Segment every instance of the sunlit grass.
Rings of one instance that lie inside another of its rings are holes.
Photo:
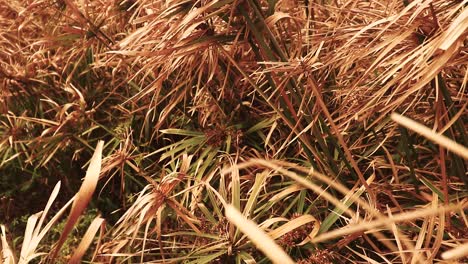
[[[1,258],[8,263],[46,262],[139,263],[425,263],[466,260],[468,138],[466,133],[467,103],[466,32],[466,1],[423,0],[405,1],[270,1],[256,0],[184,1],[114,0],[104,1],[0,0],[0,190]],[[102,213],[92,223],[68,256],[60,252],[90,206]],[[47,235],[61,233],[56,241]],[[28,215],[26,224],[17,220]]]

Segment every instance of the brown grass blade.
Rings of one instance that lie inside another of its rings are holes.
[[[447,50],[451,45],[459,39],[462,39],[462,35],[466,35],[467,31],[466,30],[468,27],[468,9],[464,9],[453,22],[450,26],[448,30],[444,32],[444,40],[442,44],[441,44],[439,48],[443,50]]]
[[[99,141],[96,148],[94,153],[91,159],[89,167],[82,185],[79,191],[76,195],[67,221],[58,242],[57,243],[52,255],[51,260],[54,261],[60,249],[64,243],[68,235],[88,204],[91,199],[96,187],[99,177],[101,168],[102,152],[104,141]]]
[[[7,241],[6,236],[5,226],[4,225],[0,225],[1,232],[0,236],[1,246],[0,258],[2,259],[4,264],[14,264],[16,263],[15,258],[13,252],[10,247]]]
[[[270,237],[262,230],[252,221],[243,216],[236,208],[231,205],[226,205],[226,218],[232,223],[248,237],[273,263],[282,264],[289,264],[295,263],[284,250],[278,245],[274,241],[271,237]]]
[[[396,113],[392,113],[391,117],[394,121],[403,126],[414,131],[432,141],[459,155],[465,159],[468,159],[468,148],[463,146],[443,135],[441,135],[422,125],[408,118],[403,116]]]
[[[466,208],[467,206],[466,201],[464,205],[463,203],[457,204],[452,204],[448,206],[444,206],[437,208],[428,208],[416,210],[395,215],[393,217],[362,223],[352,225],[326,233],[319,235],[313,239],[312,238],[312,243],[317,243],[328,240],[333,238],[340,237],[345,235],[367,230],[371,230],[375,228],[380,227],[387,226],[397,222],[407,221],[420,218],[427,216],[435,215],[458,210]]]
[[[468,256],[468,242],[449,250],[442,253],[441,257],[446,260],[449,260],[462,258]]]
[[[71,264],[76,264],[81,263],[81,260],[87,250],[91,244],[96,233],[99,229],[104,227],[105,219],[101,218],[102,217],[98,217],[93,220],[93,221],[88,228],[80,243],[68,263]]]
[[[61,214],[61,210],[50,220],[44,228],[41,227],[47,214],[52,204],[55,200],[57,196],[62,182],[58,182],[55,186],[50,196],[46,206],[44,210],[29,217],[28,220],[22,245],[20,254],[20,258],[19,263],[27,263],[31,260],[40,255],[44,255],[46,253],[36,253],[36,249],[44,236],[49,230],[56,221]],[[68,205],[65,205],[64,208],[68,207]]]
[[[391,231],[392,231],[397,245],[399,250],[398,252],[403,263],[408,263],[407,260],[407,258],[405,254],[404,249],[402,245],[401,239],[399,236],[398,230],[396,225],[394,221],[391,225]],[[389,207],[387,205],[387,211],[390,218],[394,217],[393,216]]]
[[[268,233],[268,235],[274,239],[276,239],[296,229],[308,224],[313,222],[314,226],[312,230],[306,239],[299,244],[302,244],[308,241],[314,237],[315,237],[318,232],[320,228],[320,223],[314,216],[310,215],[303,215],[299,217],[291,220],[285,224]]]

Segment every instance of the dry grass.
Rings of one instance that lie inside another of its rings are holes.
[[[62,0],[0,0],[0,167],[4,176],[0,182],[2,259],[7,263],[26,263],[33,259],[42,263],[90,261],[94,263],[258,263],[275,262],[322,263],[463,263],[466,259],[467,229],[467,99],[466,1],[429,0],[341,1],[274,1],[252,0],[188,1],[110,0],[88,1]],[[67,238],[88,206],[96,207],[104,214],[94,219],[78,244],[69,244]],[[23,237],[17,218],[30,214]],[[71,204],[70,216],[59,226],[59,219]],[[81,178],[90,159],[89,169],[82,184]],[[64,231],[60,237],[51,236],[56,230]],[[44,211],[34,215],[46,203]],[[64,186],[60,196],[57,188]]]

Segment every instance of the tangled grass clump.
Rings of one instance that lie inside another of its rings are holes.
[[[94,263],[268,263],[423,263],[464,261],[467,243],[467,104],[466,1],[428,0],[399,1],[199,0],[110,0],[88,1],[64,0],[0,0],[0,138],[1,258],[8,263],[26,263],[32,260],[43,263],[79,263],[82,259]],[[82,215],[91,222],[87,230],[78,224]],[[100,215],[91,217],[87,207],[98,210]],[[63,232],[58,239],[46,235]],[[68,217],[59,221],[70,206]],[[76,239],[67,243],[70,234]]]

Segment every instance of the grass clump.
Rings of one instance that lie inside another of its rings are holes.
[[[0,122],[2,257],[8,263],[35,261],[79,263],[82,259],[94,263],[270,263],[419,263],[464,261],[466,242],[467,175],[466,96],[466,4],[462,1],[423,0],[405,1],[263,1],[259,0],[175,1],[122,0],[98,1],[0,1],[0,75],[1,79]],[[72,244],[66,239],[83,216],[89,226],[85,234],[74,235]],[[23,226],[18,219],[30,216]],[[64,232],[58,237],[53,236],[58,228]]]

